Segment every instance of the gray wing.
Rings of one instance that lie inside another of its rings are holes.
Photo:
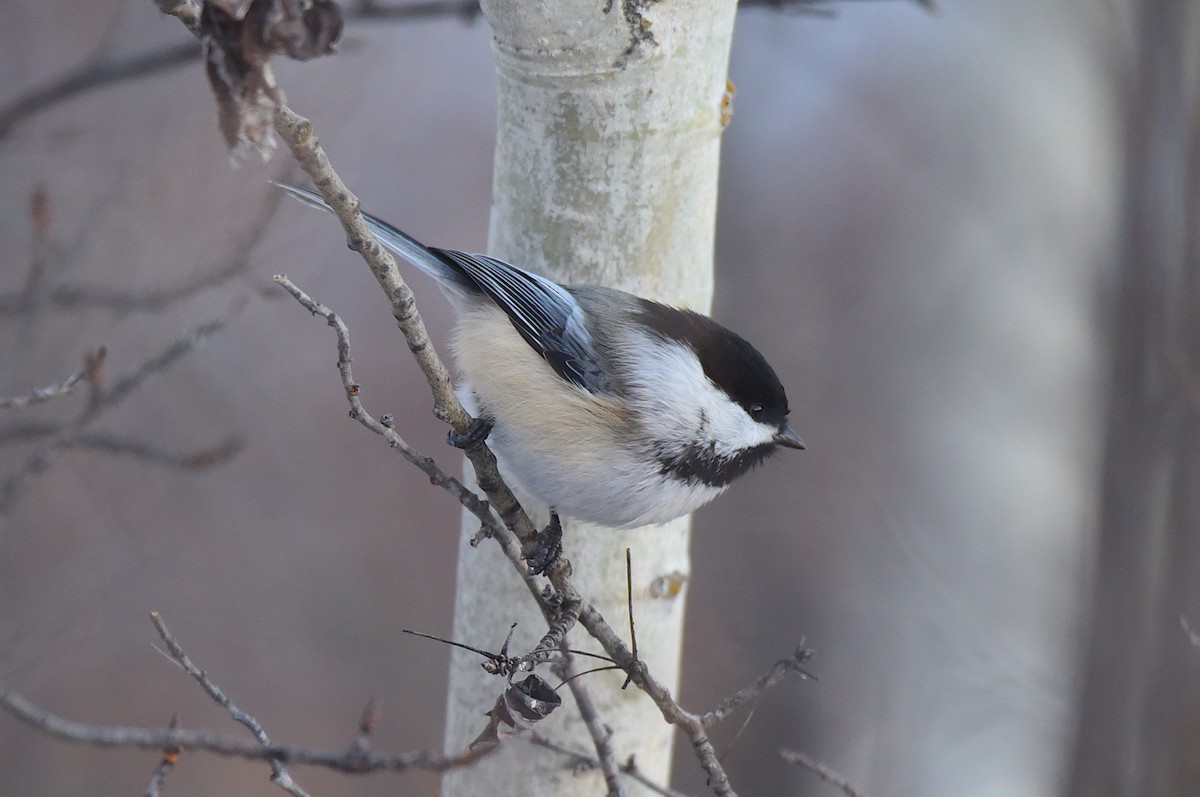
[[[584,313],[570,291],[550,280],[485,255],[469,254],[454,250],[431,248],[433,252],[448,259],[502,309],[526,342],[539,353],[561,378],[592,393],[608,393],[613,391],[612,383],[601,366],[592,337],[585,324]]]

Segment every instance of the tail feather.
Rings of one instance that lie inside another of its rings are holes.
[[[418,268],[441,282],[464,287],[474,287],[473,283],[452,263],[402,231],[376,217],[364,212],[362,216],[373,233],[384,247],[408,261]],[[332,213],[332,208],[315,192],[292,185],[274,182],[274,184],[305,204]]]

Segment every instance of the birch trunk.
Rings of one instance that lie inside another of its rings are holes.
[[[489,253],[534,269],[565,283],[601,283],[706,312],[711,303],[713,246],[720,137],[724,122],[727,63],[735,9],[734,0],[687,0],[643,6],[567,0],[547,4],[518,0],[483,0],[484,11],[492,30],[498,78],[498,124]],[[617,628],[626,627],[625,547],[632,548],[634,608],[640,653],[656,677],[677,691],[689,555],[690,519],[684,518],[660,527],[616,531],[566,522],[564,546],[582,594]],[[512,621],[519,621],[513,649],[527,651],[545,628],[524,586],[492,546],[468,547],[478,524],[466,519],[460,543],[453,638],[479,646],[498,646]],[[573,775],[564,757],[517,741],[473,767],[447,774],[442,783],[445,796],[604,794],[600,774]],[[612,730],[618,762],[635,755],[639,770],[658,783],[669,781],[673,733],[654,705],[636,689],[620,690],[623,676],[607,672],[584,676],[603,720]],[[478,734],[503,684],[480,670],[477,656],[455,649],[452,655],[446,736],[446,750],[459,751]],[[579,751],[595,752],[566,688],[563,706],[538,732]],[[572,646],[597,650],[579,629],[570,636]],[[544,507],[530,507],[537,523],[545,520]],[[643,794],[630,780],[628,794]]]

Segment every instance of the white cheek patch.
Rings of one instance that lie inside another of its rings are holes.
[[[647,336],[643,345],[647,353],[631,364],[632,375],[629,381],[633,401],[641,406],[640,416],[660,425],[646,430],[659,441],[678,443],[680,448],[697,443],[711,444],[717,456],[733,456],[742,451],[772,442],[776,433],[773,427],[755,421],[705,374],[698,358],[688,346]]]

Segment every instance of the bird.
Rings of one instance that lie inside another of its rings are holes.
[[[557,515],[604,527],[630,528],[664,523],[699,509],[779,449],[805,449],[805,443],[788,423],[789,408],[785,389],[764,356],[743,338],[705,315],[600,285],[562,285],[536,273],[489,256],[428,246],[373,215],[361,214],[381,245],[435,279],[457,315],[450,347],[461,376],[456,391],[465,408],[478,419],[504,476],[516,489],[539,500]],[[299,186],[275,184],[310,206],[333,212],[319,195]]]

